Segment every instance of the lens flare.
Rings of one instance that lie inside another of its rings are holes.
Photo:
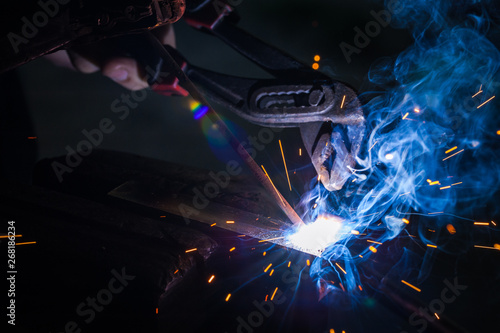
[[[190,104],[190,108],[193,113],[193,116],[195,120],[201,119],[209,110],[209,107],[201,104],[199,102],[195,101],[191,101]]]

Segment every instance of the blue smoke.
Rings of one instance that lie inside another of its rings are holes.
[[[498,15],[494,2],[475,0],[450,1],[446,0],[400,0],[398,13],[392,15],[391,23],[394,27],[409,29],[415,41],[413,45],[394,58],[384,58],[374,63],[368,75],[367,84],[373,89],[360,95],[360,100],[369,100],[363,106],[367,122],[366,140],[357,160],[358,167],[341,191],[329,192],[317,184],[301,201],[307,208],[307,220],[314,221],[319,215],[328,214],[342,217],[359,235],[346,233],[315,260],[311,268],[311,275],[317,282],[320,289],[325,289],[325,281],[330,281],[327,288],[334,288],[342,282],[341,289],[354,293],[359,289],[360,279],[357,264],[370,258],[377,249],[398,237],[409,237],[406,231],[418,218],[418,241],[424,244],[431,244],[444,251],[455,251],[457,246],[451,246],[449,224],[462,218],[470,225],[473,212],[490,200],[500,185],[500,156],[495,147],[500,139],[497,132],[500,128],[495,98],[491,99],[499,90],[500,51],[486,37],[493,28],[494,15]],[[430,257],[426,256],[420,268],[429,266]],[[466,233],[468,229],[456,224],[457,232]],[[424,279],[426,273],[421,270],[419,278]],[[434,232],[426,232],[430,227]]]

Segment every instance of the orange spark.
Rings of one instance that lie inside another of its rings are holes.
[[[231,252],[235,250],[235,247],[232,247],[229,251]]]
[[[235,222],[236,221],[230,220],[225,222],[228,224],[234,224]]]
[[[35,136],[31,137],[28,137],[28,139],[33,140],[33,139],[37,139],[37,137]]]
[[[291,186],[288,172],[286,163],[283,150],[281,142],[281,140],[279,140],[279,143],[282,156],[284,164],[285,169],[288,182],[290,191],[292,191],[292,190]]]
[[[209,226],[212,227],[216,225],[216,223],[214,223]]]
[[[381,245],[383,244],[380,242],[375,241],[371,240],[367,240],[367,242],[373,243]]]
[[[458,182],[453,184],[450,186],[455,186],[461,184],[462,184],[462,182]]]
[[[9,235],[11,236],[7,235],[3,235],[1,236],[0,237],[1,238],[16,237],[22,237],[22,235]]]
[[[269,180],[274,189],[277,193],[279,197],[282,202],[283,205],[285,205],[285,204],[282,197],[280,193],[275,186],[266,170],[262,164],[261,166],[265,174]]]
[[[274,269],[272,269],[269,275],[270,276],[272,276],[274,272]]]
[[[419,113],[420,113],[420,110],[417,106],[415,109],[414,107],[414,112]]]
[[[445,150],[445,154],[447,154],[457,149],[459,147],[455,146],[451,148],[446,151]]]
[[[263,253],[263,256],[267,255],[266,254],[265,250]]]
[[[216,275],[213,275],[209,278],[208,283],[210,283],[214,280],[215,276]]]
[[[448,224],[446,227],[449,233],[451,234],[455,234],[456,232],[456,230],[452,224]]]
[[[180,270],[178,269],[173,273],[175,274]]]
[[[494,99],[496,96],[494,96],[492,97],[486,101],[482,103],[482,104],[477,107],[477,109],[481,108],[483,106],[487,103]]]
[[[347,274],[345,270],[337,263],[335,263],[340,270],[345,274]]]
[[[289,261],[288,265],[288,269],[290,267],[291,263],[291,261]]]
[[[193,248],[193,249],[186,250],[185,253],[187,253],[192,252],[197,250],[197,248]]]
[[[490,222],[495,226],[496,226],[496,223],[493,221]]]
[[[229,293],[226,298],[225,300],[226,302],[230,299],[231,295],[230,293]]]
[[[474,225],[478,225],[485,226],[489,225],[489,222],[474,222]]]
[[[406,119],[409,114],[409,112],[407,112],[402,118],[402,120]]]
[[[315,70],[319,69],[319,64],[317,63],[313,63],[312,68]]]
[[[375,247],[371,246],[370,245],[369,250],[372,251],[374,253],[378,252],[377,251],[377,249]]]
[[[344,95],[342,100],[340,108],[342,109],[344,105],[345,101],[346,95]]]
[[[421,289],[418,288],[407,282],[403,280],[400,281],[410,287],[419,292],[421,292]]]
[[[358,286],[359,290],[362,291],[363,290],[361,286],[359,284]]]
[[[303,155],[302,154],[302,150],[303,149],[299,148],[299,156]]]
[[[314,57],[314,61],[317,62],[321,60],[319,59],[321,59],[319,55],[315,55]]]
[[[427,246],[433,248],[437,248],[437,246],[433,244],[427,244]]]
[[[402,220],[405,224],[409,224],[410,222],[408,219],[404,218]]]
[[[306,261],[307,266],[310,266],[310,261],[308,258]]]
[[[264,272],[267,272],[272,265],[272,263],[270,263],[264,270]]]
[[[434,314],[439,321],[440,318],[437,313],[434,313]]]
[[[156,314],[158,314],[158,308],[156,308]]]
[[[36,241],[31,241],[33,242],[26,242],[18,243],[14,244],[17,246],[18,245],[25,245],[32,244],[36,244]]]
[[[447,157],[443,159],[443,161],[447,160],[447,159],[452,157],[464,151],[464,149],[463,149],[459,151],[458,152]]]
[[[489,246],[474,245],[474,247],[479,248],[489,249],[500,250],[500,246],[499,244],[495,244],[493,247]]]
[[[272,301],[273,300],[276,293],[278,289],[278,288],[277,286],[273,293],[270,299]]]
[[[473,98],[477,96],[479,94],[483,92],[481,88],[482,86],[482,84],[478,92],[474,94],[471,98]]]
[[[355,230],[352,230],[351,233],[355,235],[359,235],[360,234],[359,231]]]
[[[450,186],[443,186],[445,187],[440,187],[440,190],[448,189],[452,187]]]

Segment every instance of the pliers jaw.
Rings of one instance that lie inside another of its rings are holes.
[[[343,85],[345,94],[342,98],[343,102],[340,109],[345,116],[337,115],[338,119],[329,119],[325,122],[305,122],[299,126],[304,145],[311,159],[311,161],[318,175],[318,179],[328,191],[336,191],[342,189],[345,183],[354,172],[356,164],[356,158],[358,154],[365,135],[366,123],[363,114],[360,101],[352,90]]]

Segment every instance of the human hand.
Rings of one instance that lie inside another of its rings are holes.
[[[104,40],[91,45],[87,45],[83,47],[76,47],[68,51],[60,51],[47,55],[46,58],[57,65],[77,70],[83,73],[93,73],[99,71],[104,75],[126,88],[132,90],[140,90],[149,86],[143,68],[139,65],[135,59],[128,57],[116,56],[116,46],[112,40]],[[165,45],[169,45],[175,48],[175,37],[172,25],[165,25],[152,31],[159,40]]]

